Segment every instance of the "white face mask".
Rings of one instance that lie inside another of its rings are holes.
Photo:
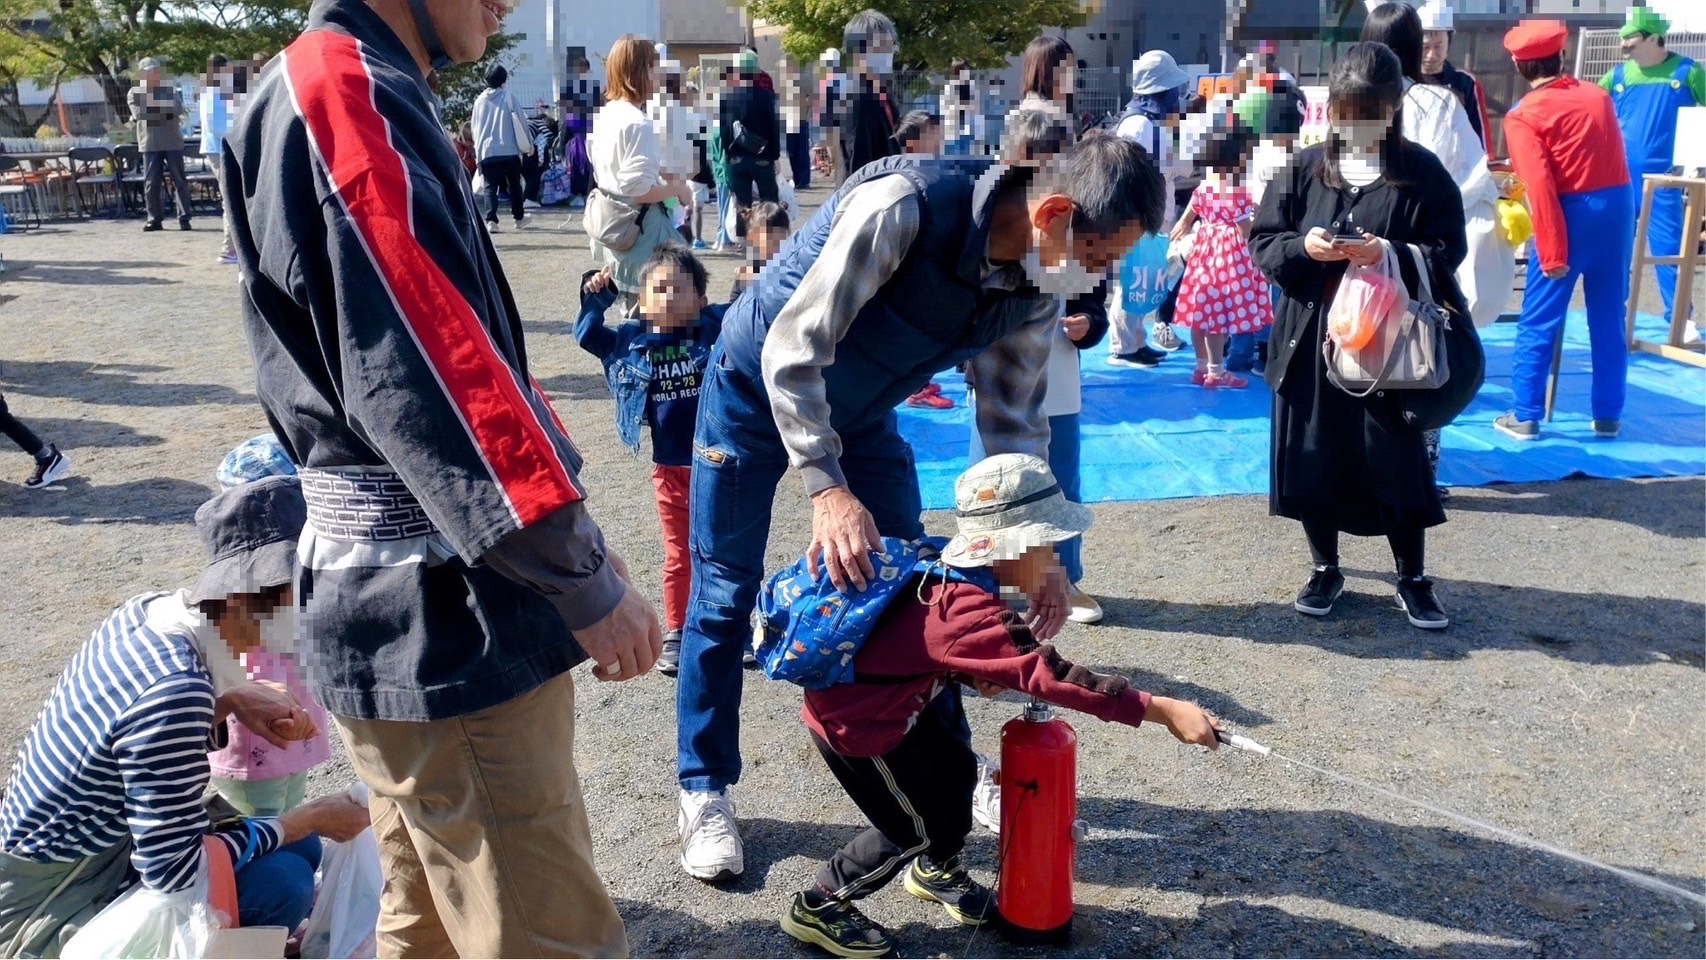
[[[866,66],[871,72],[881,75],[889,75],[893,69],[894,53],[872,53],[866,55]]]
[[[1092,293],[1099,281],[1099,277],[1088,270],[1069,253],[1059,265],[1045,267],[1040,260],[1040,244],[1033,244],[1032,248],[1023,256],[1022,265],[1027,278],[1044,296],[1061,300],[1073,299]],[[1071,251],[1073,236],[1069,226],[1066,235],[1066,248]]]

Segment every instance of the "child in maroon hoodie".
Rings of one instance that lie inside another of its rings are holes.
[[[883,886],[910,863],[904,886],[914,896],[940,903],[957,922],[979,926],[995,917],[994,895],[969,877],[958,857],[972,825],[971,802],[976,779],[976,759],[962,732],[964,709],[931,704],[950,683],[965,681],[987,696],[1012,688],[1054,704],[1136,727],[1145,719],[1164,724],[1180,741],[1216,748],[1217,720],[1193,704],[1149,694],[1131,687],[1124,677],[1099,674],[1068,662],[1050,645],[1039,645],[1021,619],[997,594],[947,575],[922,574],[899,591],[853,659],[855,681],[806,692],[802,714],[818,749],[849,795],[873,825],[832,856],[809,889],[797,894],[781,925],[791,936],[844,957],[877,957],[894,948],[888,934],[852,903]],[[1066,500],[1045,462],[1035,457],[1011,454],[985,458],[956,482],[958,534],[939,557],[943,565],[961,569],[991,567],[1003,591],[1027,594],[1059,564],[1051,545],[1080,535],[1091,523],[1088,509]]]

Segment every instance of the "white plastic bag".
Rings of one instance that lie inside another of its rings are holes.
[[[1515,281],[1515,250],[1501,235],[1496,204],[1490,201],[1472,205],[1467,212],[1466,231],[1468,254],[1456,272],[1456,277],[1476,328],[1484,328],[1494,323],[1511,300]]]
[[[475,199],[477,209],[483,201],[486,189],[486,180],[482,171],[476,169],[471,180],[470,187],[472,194]]]
[[[376,956],[376,929],[384,883],[375,836],[370,826],[350,842],[321,841],[323,851],[317,897],[303,929],[300,955],[307,960],[368,960]],[[351,799],[364,804],[369,801],[365,785],[358,784],[350,790]]]
[[[136,958],[142,960],[190,960],[209,956],[209,940],[219,926],[209,904],[208,870],[204,862],[193,885],[178,893],[162,893],[137,884],[109,904],[75,934],[60,952],[64,960],[105,960],[109,958]]]

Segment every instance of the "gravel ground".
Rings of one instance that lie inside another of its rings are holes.
[[[1440,636],[1412,630],[1390,603],[1390,558],[1381,542],[1346,540],[1350,591],[1333,618],[1317,623],[1288,608],[1309,562],[1300,532],[1252,497],[1099,506],[1086,546],[1087,587],[1108,605],[1106,625],[1069,628],[1059,642],[1074,660],[1130,674],[1145,689],[1196,700],[1276,750],[1697,892],[1706,887],[1706,689],[1702,631],[1706,618],[1706,482],[1690,479],[1659,482],[1579,481],[1458,491],[1429,551],[1455,626]],[[1702,956],[1706,951],[1701,908],[1269,758],[1186,750],[1160,730],[1118,728],[1080,719],[1080,810],[1093,832],[1079,852],[1074,955],[1443,955]],[[0,485],[0,746],[18,742],[67,659],[111,606],[132,594],[189,582],[202,562],[189,522],[227,448],[264,428],[236,310],[233,269],[216,265],[213,230],[140,236],[134,223],[63,224],[3,241],[9,272],[0,278],[0,384],[15,412],[74,457],[78,476],[54,492]],[[688,880],[675,864],[672,681],[657,674],[618,687],[592,682],[583,669],[577,749],[601,864],[639,955],[809,956],[774,925],[789,896],[861,821],[816,757],[797,719],[798,690],[749,677],[743,723],[747,775],[737,790],[748,846],[747,875],[724,890]],[[498,245],[525,315],[536,370],[585,452],[594,512],[653,597],[661,558],[646,464],[618,445],[600,372],[567,336],[575,280],[589,262],[578,226],[547,210],[531,232],[500,234]],[[868,913],[897,931],[905,956],[1042,954],[959,929],[894,886],[867,901]],[[779,566],[805,546],[808,512],[795,483],[780,494],[770,559]],[[1014,701],[969,703],[980,747],[991,753]],[[986,880],[996,857],[992,836],[973,835],[968,859]],[[714,297],[728,288],[737,260],[710,255]],[[341,757],[316,777],[318,791],[351,779]],[[26,460],[0,452],[0,474],[22,477]]]

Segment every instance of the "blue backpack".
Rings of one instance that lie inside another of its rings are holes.
[[[864,591],[841,594],[826,575],[813,580],[804,558],[773,576],[760,595],[757,606],[758,632],[755,652],[761,668],[769,679],[788,681],[808,689],[821,689],[854,681],[853,661],[886,608],[918,574],[942,575],[946,580],[972,584],[996,594],[998,589],[992,571],[985,569],[960,570],[940,563],[938,557],[948,539],[930,538],[912,542],[883,537],[881,548],[873,553],[874,575]]]

